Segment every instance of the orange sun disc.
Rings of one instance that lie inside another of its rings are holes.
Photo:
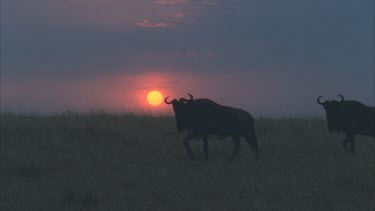
[[[147,96],[147,100],[150,105],[156,106],[161,104],[163,100],[163,95],[158,91],[153,91],[149,92]]]

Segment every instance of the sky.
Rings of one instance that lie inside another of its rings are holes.
[[[190,93],[197,98],[209,98],[221,104],[244,109],[257,117],[320,116],[324,111],[316,102],[316,98],[322,94],[326,99],[336,99],[338,93],[349,99],[357,100],[369,105],[375,105],[374,42],[374,1],[330,0],[303,1],[291,0],[143,0],[71,0],[61,1],[39,0],[2,0],[1,8],[1,111],[28,113],[32,112],[43,113],[70,111],[95,111],[172,113],[172,108],[166,104],[158,107],[147,105],[146,96],[150,90],[159,90],[166,96],[178,98]]]

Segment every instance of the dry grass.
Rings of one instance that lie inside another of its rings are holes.
[[[200,141],[193,141],[193,150],[198,159],[193,162],[188,159],[179,135],[175,131],[174,119],[170,117],[160,117],[102,114],[67,114],[48,116],[1,114],[1,143],[0,210],[247,210],[375,210],[375,141],[371,138],[357,137],[357,153],[354,157],[342,149],[340,142],[345,136],[327,133],[325,121],[317,119],[256,119],[256,128],[260,149],[258,160],[245,142],[241,142],[242,150],[232,163],[229,159],[232,149],[231,140],[210,140],[209,161],[204,160]]]

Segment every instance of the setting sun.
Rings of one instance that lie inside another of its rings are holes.
[[[163,95],[158,91],[153,91],[149,92],[147,96],[147,100],[150,105],[157,106],[161,104],[163,100]]]

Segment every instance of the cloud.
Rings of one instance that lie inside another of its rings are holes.
[[[204,0],[201,2],[205,5],[215,5],[215,2],[213,1],[208,0]]]
[[[184,0],[157,0],[156,3],[159,4],[165,5],[168,4],[174,4],[185,3],[188,1]]]
[[[185,16],[185,14],[183,13],[177,13],[172,16],[175,18],[181,18]]]
[[[191,2],[202,3],[204,5],[215,5],[215,0],[188,0]]]
[[[161,22],[155,23],[157,22],[151,22],[150,20],[146,19],[140,22],[138,22],[135,24],[141,27],[156,28],[168,28],[172,26],[172,24],[171,23]]]
[[[215,1],[213,0],[158,0],[154,3],[164,5],[171,5],[185,3],[191,2],[192,3],[200,3],[204,5],[211,5],[209,6],[215,5]]]

